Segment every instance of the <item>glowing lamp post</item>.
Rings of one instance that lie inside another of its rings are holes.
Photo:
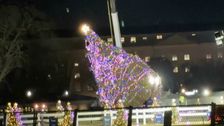
[[[181,93],[185,94],[186,90],[185,89],[181,89]]]
[[[84,35],[87,35],[90,31],[90,27],[86,24],[85,24],[81,26],[81,30]]]
[[[32,95],[32,93],[29,89],[26,93],[26,95],[29,99]]]
[[[68,97],[69,96],[69,92],[67,90],[64,92],[64,96]]]
[[[207,89],[204,89],[203,94],[205,96],[209,96],[211,92]]]

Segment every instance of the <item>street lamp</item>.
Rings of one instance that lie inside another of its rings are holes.
[[[185,94],[186,90],[185,89],[181,89],[181,93]]]
[[[64,97],[65,95],[67,97],[69,94],[70,93],[66,90],[64,93]]]
[[[209,91],[211,90],[205,89],[204,88],[203,95],[205,96],[209,96],[211,92]]]
[[[26,95],[29,99],[32,95],[32,93],[29,89],[26,93]]]
[[[86,24],[83,24],[81,27],[81,31],[82,31],[84,35],[87,35],[90,30],[90,26]]]

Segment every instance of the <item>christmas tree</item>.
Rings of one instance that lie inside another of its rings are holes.
[[[63,118],[62,122],[59,122],[59,126],[68,126],[72,125],[73,114],[72,109],[70,102],[68,102],[66,107],[67,109]]]
[[[6,110],[7,114],[7,126],[22,126],[21,116],[20,111],[21,113],[21,109],[19,107],[18,109],[18,104],[16,103],[14,103],[13,108],[10,102],[9,104],[8,102]]]
[[[124,106],[139,106],[143,104],[149,97],[156,97],[160,92],[161,86],[160,81],[161,83],[160,77],[137,55],[129,54],[124,50],[113,45],[113,43],[105,42],[92,30],[85,24],[82,29],[86,36],[85,40],[86,42],[87,56],[91,65],[90,68],[94,75],[98,86],[98,90],[97,92],[100,101],[105,108],[117,108],[120,100]]]

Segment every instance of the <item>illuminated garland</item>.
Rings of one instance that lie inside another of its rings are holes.
[[[98,89],[97,94],[101,103],[102,103],[104,107],[109,108],[117,107],[118,102],[120,99],[125,106],[126,106],[137,99],[139,94],[148,94],[144,98],[145,101],[148,98],[157,96],[159,91],[155,88],[161,89],[161,86],[155,85],[150,87],[149,80],[149,75],[158,76],[151,68],[136,55],[129,54],[124,50],[120,48],[116,47],[111,43],[104,42],[95,32],[90,29],[87,30],[89,31],[85,31],[86,35],[85,41],[86,41],[87,56],[90,62],[91,66],[90,70],[94,73],[95,78],[98,85]],[[136,105],[143,104],[141,103],[136,103]]]

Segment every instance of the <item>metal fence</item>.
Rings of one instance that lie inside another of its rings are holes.
[[[153,107],[147,107],[135,108],[131,107],[120,109],[113,109],[107,110],[103,109],[87,110],[76,110],[72,111],[74,115],[73,120],[71,125],[76,126],[112,126],[118,115],[118,112],[123,112],[123,116],[127,126],[183,126],[187,125],[206,126],[210,126],[208,125],[215,126],[215,104],[210,105],[206,105],[186,106],[175,106]],[[65,114],[65,112],[57,112],[39,112],[25,113],[21,113],[21,119],[24,126],[53,126],[51,120],[52,118],[57,120],[56,124],[54,121],[54,126],[58,126],[58,123],[62,121]],[[0,126],[7,126],[7,113],[2,112],[0,115]]]

